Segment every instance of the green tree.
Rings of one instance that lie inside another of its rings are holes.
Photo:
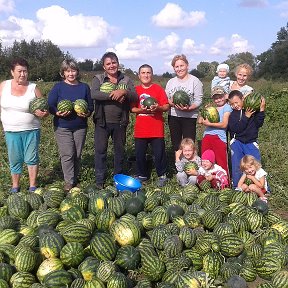
[[[257,56],[258,63],[257,72],[257,77],[262,77],[266,79],[271,79],[288,80],[288,65],[287,67],[288,59],[288,22],[285,28],[283,26],[277,34],[277,41],[271,44],[271,48]]]
[[[89,59],[84,59],[86,60],[82,62],[78,62],[78,64],[80,71],[92,71],[93,69],[93,64],[94,66],[93,60]]]
[[[212,63],[206,62],[201,62],[197,65],[197,69],[199,73],[205,77],[213,77],[215,73],[216,68],[215,67],[215,63],[217,63],[216,66],[217,68],[218,63],[216,62],[210,62]]]
[[[230,73],[234,74],[233,73],[233,72],[238,65],[245,63],[249,64],[255,71],[257,64],[257,58],[252,53],[248,52],[241,52],[243,53],[239,53],[233,54],[228,56],[228,59],[224,61],[224,62],[228,64],[230,69]]]

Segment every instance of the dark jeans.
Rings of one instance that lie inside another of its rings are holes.
[[[110,136],[113,142],[114,167],[113,174],[117,174],[122,173],[123,169],[124,155],[124,151],[126,139],[126,126],[122,126],[119,124],[107,123],[105,127],[101,127],[98,125],[95,126],[94,142],[95,152],[95,172],[96,184],[104,184],[106,178],[107,172],[107,154],[108,142]]]
[[[151,175],[148,175],[148,170],[146,158],[146,154],[148,146],[149,143],[151,146],[154,158],[155,166],[157,173],[158,176],[161,176],[166,173],[167,167],[167,161],[165,147],[165,143],[164,138],[135,138],[135,147],[136,157],[137,171],[139,176],[148,177]]]
[[[168,122],[170,133],[171,138],[172,146],[174,150],[175,151],[179,150],[179,147],[181,142],[183,138],[191,138],[195,143],[196,135],[196,123],[197,119],[195,118],[188,118],[172,116],[168,115]]]

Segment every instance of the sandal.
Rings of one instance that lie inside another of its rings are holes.
[[[30,186],[28,190],[30,191],[28,192],[36,192],[34,191],[38,188],[35,186]]]
[[[13,187],[10,189],[10,193],[16,193],[20,192],[20,187]]]

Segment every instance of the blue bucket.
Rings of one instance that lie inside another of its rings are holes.
[[[140,189],[142,185],[140,181],[130,176],[122,174],[117,174],[115,175],[114,175],[113,179],[117,190],[120,191],[129,190],[127,191],[135,192]]]

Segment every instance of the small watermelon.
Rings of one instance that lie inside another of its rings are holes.
[[[41,98],[37,97],[30,101],[29,106],[29,112],[32,114],[34,114],[37,109],[44,111],[48,110],[48,103],[46,98],[42,97]]]
[[[116,89],[116,85],[110,82],[105,82],[100,86],[100,90],[101,92],[110,93],[114,90]]]
[[[211,105],[210,107],[209,105],[207,106],[202,108],[200,112],[202,117],[205,119],[209,120],[209,122],[213,123],[217,123],[221,120],[220,119],[219,113],[216,107]]]
[[[192,169],[196,170],[200,169],[199,168],[198,164],[194,161],[188,161],[190,162],[186,162],[184,166],[184,171],[186,172]]]
[[[157,102],[157,100],[156,99],[152,97],[150,97],[146,98],[143,102],[142,105],[148,108],[148,110],[151,106],[156,104]]]
[[[180,90],[176,91],[173,95],[173,103],[176,105],[184,105],[182,106],[190,105],[190,98],[187,92],[183,91],[184,90]]]
[[[243,105],[244,109],[251,109],[255,111],[259,111],[260,109],[262,95],[256,92],[252,92],[254,93],[249,94],[244,98],[244,102]]]
[[[73,110],[73,103],[69,100],[61,100],[57,105],[57,110],[60,112],[69,112]]]
[[[88,103],[83,99],[77,99],[74,103],[74,110],[76,113],[85,114],[88,112]]]

